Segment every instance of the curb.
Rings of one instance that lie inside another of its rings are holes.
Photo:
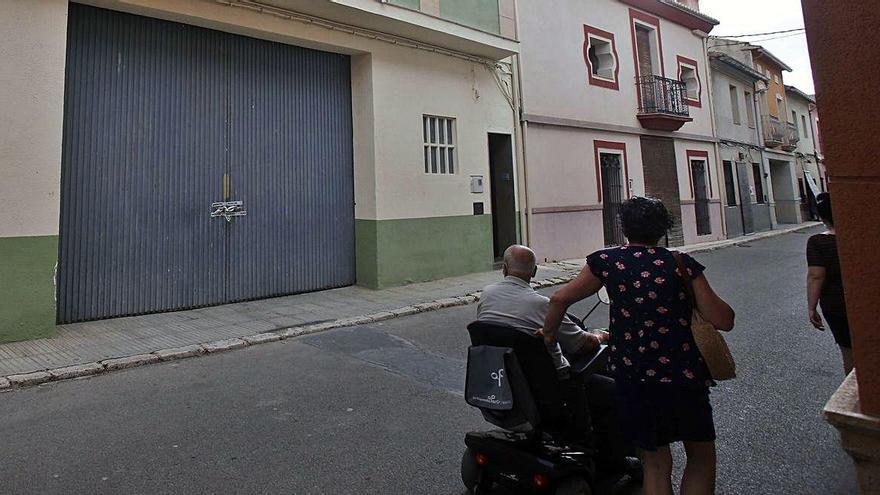
[[[725,248],[743,245],[758,241],[798,232],[816,227],[821,226],[822,222],[809,222],[784,230],[773,230],[740,237],[725,241],[718,241],[707,246],[696,245],[691,249],[682,249],[683,252],[690,253],[698,253],[709,252]]]
[[[371,314],[344,318],[331,321],[283,328],[238,338],[225,339],[180,347],[157,350],[150,353],[114,358],[74,365],[0,377],[0,391],[25,388],[51,382],[92,376],[118,370],[195,357],[207,354],[214,354],[266,343],[275,342],[328,330],[378,322],[430,311],[466,305],[479,301],[480,295],[479,290],[462,296],[444,298]],[[682,250],[688,253],[708,252],[809,229],[821,224],[812,223],[785,230],[771,231],[708,246]],[[581,268],[564,262],[556,262],[557,267],[569,271],[567,275],[532,282],[531,286],[536,290],[563,284],[574,279]]]
[[[214,354],[266,343],[279,341],[332,329],[362,325],[445,308],[467,305],[479,300],[479,291],[462,296],[440,299],[376,313],[339,319],[331,321],[284,328],[237,338],[226,339],[179,347],[158,350],[150,353],[114,358],[74,365],[0,377],[0,391],[25,388],[52,382],[98,375],[113,371],[201,356],[207,354]],[[559,284],[541,281],[531,284],[538,288]],[[562,277],[550,280],[562,280]]]

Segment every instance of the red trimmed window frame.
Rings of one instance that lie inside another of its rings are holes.
[[[696,60],[695,60],[679,55],[677,57],[677,74],[678,80],[681,80],[683,66],[686,66],[695,70],[694,71],[697,79],[698,88],[697,89],[697,99],[685,98],[685,102],[690,106],[698,108],[702,108],[701,94],[702,96],[702,82],[699,71],[699,66]]]
[[[587,69],[589,84],[595,86],[613,90],[619,91],[619,82],[620,60],[617,50],[614,34],[595,27],[584,24],[584,37],[583,53]],[[610,42],[615,64],[613,81],[597,76],[593,74],[592,65],[589,56],[590,39],[591,35]]]
[[[659,59],[658,62],[660,66],[660,75],[665,78],[665,66],[663,58],[662,36],[660,26],[660,19],[634,9],[630,7],[629,12],[629,18],[634,65],[637,82],[641,76],[638,57],[638,50],[636,32],[636,20],[640,23],[645,24],[653,28],[656,34],[658,55]]]
[[[628,162],[626,144],[622,142],[616,142],[600,140],[594,140],[594,160],[597,183],[598,204],[603,204],[600,155],[601,150],[619,151],[622,155],[624,174],[624,178],[625,198],[630,198],[629,176],[628,169]]]
[[[713,199],[713,189],[710,164],[709,159],[709,151],[693,150],[686,150],[688,175],[691,194],[691,199],[695,199],[695,191],[693,177],[692,160],[700,161],[704,161],[706,166],[705,166],[708,182],[708,198]]]

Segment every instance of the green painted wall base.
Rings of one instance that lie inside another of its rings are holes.
[[[493,260],[492,215],[441,217],[415,219],[383,220],[356,220],[357,264],[357,284],[371,288],[382,288],[478,272],[491,270]]]
[[[22,237],[0,238],[0,343],[27,340],[50,336],[55,329],[54,273],[58,250],[58,236],[45,236],[43,237]]]

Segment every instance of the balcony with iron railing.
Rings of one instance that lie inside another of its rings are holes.
[[[799,130],[796,124],[792,123],[786,123],[784,136],[783,149],[789,152],[796,150],[800,139],[800,135]]]
[[[677,131],[686,123],[693,120],[689,114],[689,107],[687,101],[687,88],[684,82],[655,75],[642,76],[637,79],[637,93],[639,97],[639,104],[637,117],[643,127],[654,130],[669,131]]]
[[[800,137],[796,124],[781,121],[771,116],[763,116],[762,123],[765,146],[769,148],[781,147],[784,151],[794,151],[797,147]]]

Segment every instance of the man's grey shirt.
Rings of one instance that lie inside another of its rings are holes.
[[[509,326],[532,335],[543,326],[550,299],[538,293],[526,282],[518,277],[508,276],[501,281],[483,288],[477,310],[477,321]],[[584,343],[585,332],[565,316],[558,332],[558,343],[554,351],[549,349],[558,369],[570,365],[562,353],[562,349],[569,353],[577,352]]]

